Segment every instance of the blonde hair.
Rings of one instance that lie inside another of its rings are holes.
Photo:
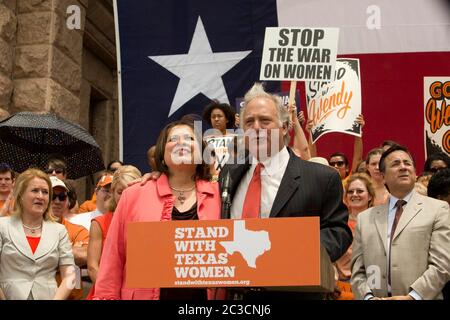
[[[53,192],[51,182],[48,175],[42,171],[38,169],[33,168],[25,171],[19,175],[15,182],[13,193],[15,203],[12,215],[21,218],[23,213],[24,208],[23,207],[22,198],[30,182],[35,178],[44,180],[47,184],[49,191],[49,198],[47,206],[43,216],[44,220],[55,221],[57,220],[53,215],[51,209],[51,203]]]
[[[140,171],[135,167],[131,165],[123,165],[114,172],[111,187],[112,196],[106,201],[105,206],[108,211],[115,211],[117,204],[114,197],[114,191],[121,185],[125,186],[130,182],[139,178],[142,176]]]
[[[345,191],[345,198],[346,198],[350,184],[355,181],[358,180],[362,181],[366,187],[367,190],[369,195],[371,196],[371,200],[369,200],[368,205],[369,208],[373,206],[375,198],[375,191],[369,175],[365,173],[357,173],[350,175],[346,182],[344,187]]]

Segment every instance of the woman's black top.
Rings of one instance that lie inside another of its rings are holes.
[[[160,288],[160,300],[207,300],[207,290],[204,288],[197,289],[195,288]],[[197,207],[197,203],[195,203],[188,211],[184,212],[179,212],[177,208],[174,207],[172,213],[172,220],[178,221],[183,220],[198,220]]]

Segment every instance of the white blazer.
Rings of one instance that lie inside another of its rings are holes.
[[[55,275],[60,266],[67,265],[74,265],[74,259],[70,242],[65,226],[56,222],[44,221],[42,226],[41,237],[39,244],[34,254],[32,252],[24,231],[20,218],[16,217],[2,217],[0,220],[0,287],[8,300],[25,300],[31,298],[38,300],[46,300],[53,299],[56,292],[57,286]]]

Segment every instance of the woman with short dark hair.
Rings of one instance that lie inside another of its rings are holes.
[[[213,128],[212,132],[206,132],[204,139],[210,146],[214,150],[212,155],[215,160],[214,164],[210,166],[210,171],[214,180],[218,180],[218,175],[224,164],[228,162],[231,156],[233,156],[232,161],[236,155],[237,139],[237,135],[234,133],[227,132],[227,129],[235,129],[236,112],[229,104],[221,103],[215,100],[212,103],[205,107],[203,114],[203,119]]]
[[[142,299],[190,299],[201,300],[207,298],[207,289],[147,289],[127,288],[125,284],[126,256],[126,240],[125,227],[129,222],[144,221],[192,220],[212,220],[219,219],[220,213],[220,197],[218,183],[209,181],[210,177],[209,167],[202,159],[202,151],[205,146],[200,137],[195,136],[192,120],[182,119],[166,126],[160,134],[156,144],[155,159],[158,171],[162,173],[158,179],[149,181],[143,186],[138,184],[129,187],[123,192],[109,228],[103,251],[95,288],[95,294],[94,299],[119,299],[123,300]]]
[[[222,135],[226,135],[226,129],[235,129],[235,116],[236,114],[234,109],[230,105],[225,103],[221,103],[215,99],[212,103],[205,107],[203,114],[203,119],[213,128],[220,131]]]

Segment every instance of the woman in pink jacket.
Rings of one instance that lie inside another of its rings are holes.
[[[155,156],[157,168],[162,174],[156,181],[149,181],[143,186],[136,184],[126,189],[122,195],[110,226],[106,240],[95,287],[95,299],[120,299],[124,300],[159,299],[184,299],[207,300],[207,289],[197,289],[178,288],[164,289],[133,289],[125,287],[126,273],[126,226],[128,222],[145,221],[190,220],[209,220],[220,219],[220,197],[218,184],[210,181],[209,167],[202,159],[202,138],[195,136],[192,120],[184,119],[169,124],[162,131],[157,141]]]

